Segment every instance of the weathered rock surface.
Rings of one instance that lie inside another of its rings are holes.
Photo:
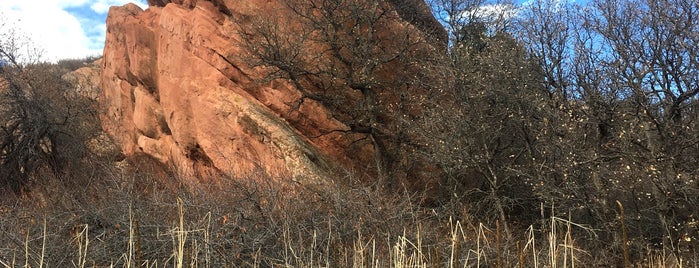
[[[327,179],[334,170],[342,169],[361,173],[375,168],[378,141],[365,138],[367,134],[357,131],[320,102],[309,99],[299,102],[302,94],[292,83],[279,79],[266,81],[258,69],[251,67],[244,57],[249,54],[233,17],[275,17],[284,4],[280,1],[186,0],[149,0],[150,7],[144,11],[132,4],[111,8],[107,22],[107,35],[102,66],[101,83],[103,90],[100,102],[103,107],[102,120],[103,128],[119,143],[126,156],[145,154],[175,169],[184,177],[205,178],[209,176],[228,175],[235,177],[245,177],[261,172],[272,176],[289,177],[302,182],[319,182]],[[422,30],[433,27],[435,22],[421,0],[391,2],[415,2],[412,10],[423,10],[410,19],[396,21],[395,25],[408,28],[420,18]],[[396,96],[391,95],[377,101],[388,106]]]
[[[69,91],[68,93],[81,97],[87,98],[91,100],[96,101],[101,94],[100,81],[100,77],[102,60],[100,59],[75,70],[67,73],[62,76],[62,79],[74,86],[73,90]]]

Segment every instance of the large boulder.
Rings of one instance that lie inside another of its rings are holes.
[[[377,174],[377,158],[400,162],[386,147],[392,136],[382,135],[375,139],[367,139],[367,133],[357,130],[341,115],[321,101],[304,98],[295,84],[283,79],[270,79],[263,66],[250,66],[250,37],[244,37],[239,18],[272,18],[278,20],[280,11],[287,8],[283,1],[233,0],[149,0],[150,7],[145,11],[132,4],[110,9],[107,21],[107,32],[101,76],[102,95],[101,99],[103,128],[117,141],[126,156],[147,155],[173,168],[184,178],[215,178],[219,176],[246,177],[257,174],[288,178],[304,183],[316,183],[326,181],[334,171],[344,170],[359,174]],[[422,0],[390,2],[414,2],[410,10],[421,14],[407,18],[405,10],[390,10],[398,15],[390,31],[411,28],[432,29],[423,36],[442,36],[435,30],[435,22]],[[380,94],[376,103],[388,107],[395,104],[399,96],[395,94]],[[439,47],[441,40],[424,47]],[[384,119],[385,124],[395,124],[396,120]],[[346,107],[353,107],[352,99],[347,99]],[[383,114],[376,118],[388,118],[395,115]],[[287,21],[287,25],[301,25],[297,22]]]

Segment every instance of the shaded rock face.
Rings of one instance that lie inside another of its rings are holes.
[[[117,142],[127,156],[147,155],[175,169],[184,178],[214,178],[218,176],[247,177],[261,172],[276,177],[287,177],[305,183],[316,183],[326,181],[335,170],[347,170],[357,173],[375,174],[377,155],[386,154],[380,144],[388,142],[366,139],[367,134],[357,130],[322,102],[309,99],[301,101],[302,93],[293,83],[283,79],[267,79],[260,66],[251,66],[246,57],[250,54],[249,43],[242,39],[242,32],[234,17],[275,17],[276,11],[286,6],[279,1],[175,0],[149,0],[150,7],[145,11],[132,4],[111,8],[107,22],[107,34],[102,65],[101,84],[103,91],[100,101],[103,108],[101,116],[103,127]],[[378,103],[389,104],[397,95],[378,96]],[[412,28],[410,20],[396,20],[395,25]]]

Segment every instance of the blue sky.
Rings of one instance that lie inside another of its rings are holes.
[[[132,2],[144,9],[147,8],[146,0],[0,0],[0,26],[3,21],[12,25],[21,32],[26,33],[35,47],[43,51],[42,56],[43,60],[54,61],[66,58],[80,58],[101,55],[104,43],[106,28],[105,20],[110,6],[120,6]],[[488,14],[498,9],[498,5],[486,5],[480,11]],[[529,0],[515,0],[516,2],[521,4]]]
[[[42,55],[44,60],[53,61],[66,58],[80,58],[88,56],[101,55],[105,37],[106,27],[105,23],[108,10],[110,6],[121,5],[132,2],[145,9],[147,5],[145,0],[35,0],[31,1],[25,0],[0,0],[0,20],[23,32],[30,38],[33,45],[43,51]]]

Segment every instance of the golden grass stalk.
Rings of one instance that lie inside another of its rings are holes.
[[[130,204],[129,207],[129,236],[126,259],[125,257],[126,262],[125,267],[130,268],[133,266],[134,244],[134,227],[133,229],[134,218],[132,208]]]
[[[204,234],[204,241],[205,253],[204,251],[205,257],[205,268],[209,268],[210,260],[210,246],[211,242],[210,238],[211,222],[211,218],[212,216],[210,211],[206,215],[206,226]]]
[[[366,267],[364,262],[365,260],[365,256],[366,248],[363,243],[362,240],[362,234],[361,229],[357,229],[357,239],[353,245],[353,266],[356,267]]]
[[[534,265],[535,268],[538,268],[538,255],[536,249],[536,242],[535,231],[533,225],[530,225],[528,229],[527,230],[527,242],[523,251],[525,251],[528,246],[531,246]]]
[[[84,223],[82,230],[75,234],[75,239],[77,243],[78,247],[78,254],[77,267],[84,268],[86,264],[87,260],[87,255],[89,243],[89,225]]]
[[[550,219],[550,225],[549,238],[548,242],[549,247],[550,267],[552,268],[556,268],[558,251],[557,248],[557,234],[555,217],[552,216]],[[553,216],[554,212],[554,208],[552,205],[551,209],[551,213]]]
[[[42,234],[43,232],[42,243],[42,247],[39,265],[39,268],[43,268],[46,250],[46,246],[47,228],[47,224],[46,215],[44,215],[43,223],[43,227]]]
[[[485,254],[485,250],[486,248],[490,248],[490,244],[488,240],[486,235],[486,231],[492,233],[483,223],[479,223],[477,231],[477,247],[476,251],[477,255],[477,267],[481,267],[481,264],[482,260],[487,263],[487,255]]]
[[[174,231],[173,240],[176,240],[176,246],[174,250],[175,264],[176,268],[182,268],[184,264],[185,245],[187,237],[187,233],[184,227],[184,207],[182,199],[178,197],[177,201],[179,217],[179,227],[177,227],[172,231]]]
[[[325,267],[330,267],[330,245],[332,240],[332,231],[333,233],[332,224],[329,218],[328,220],[328,234],[326,246],[326,251],[325,249],[326,254],[325,258],[326,262]]]
[[[450,225],[450,230],[451,246],[450,259],[449,264],[450,268],[459,267],[459,258],[458,256],[459,244],[458,233],[460,229],[463,233],[461,226],[461,224],[458,220],[452,227],[452,220],[451,216],[449,221]]]

